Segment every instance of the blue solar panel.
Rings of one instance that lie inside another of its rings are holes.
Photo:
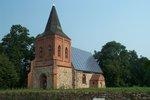
[[[73,67],[77,70],[79,70],[89,72],[102,73],[102,71],[100,67],[92,55],[92,54],[86,51],[85,51],[72,47],[72,61]]]

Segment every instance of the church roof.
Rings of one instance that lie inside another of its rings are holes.
[[[85,51],[72,47],[72,62],[73,66],[76,70],[88,72],[101,73],[103,73],[100,67],[94,58],[92,54],[86,51]]]
[[[63,31],[61,27],[61,26],[57,13],[55,6],[52,6],[52,7],[48,21],[45,29],[44,33],[38,36],[51,35],[55,35],[53,34],[59,35],[65,38],[70,39]]]

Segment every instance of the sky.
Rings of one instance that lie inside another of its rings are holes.
[[[55,0],[55,4],[61,25],[63,30],[72,40],[72,46],[91,52],[92,54],[94,50],[100,51],[101,49],[107,42],[114,41],[120,42],[122,44],[129,50],[134,50],[140,55],[150,58],[150,0]],[[30,30],[30,36],[36,36],[44,31],[51,9],[52,5],[52,0],[0,0],[0,39],[9,32],[11,26],[15,24],[20,24],[26,27]]]

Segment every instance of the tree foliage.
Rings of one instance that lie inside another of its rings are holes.
[[[136,79],[138,80],[139,84],[137,85],[142,86],[150,86],[150,60],[149,59],[145,57],[141,57],[140,59],[139,57],[138,64],[138,73],[136,73],[140,75],[137,75]]]
[[[2,42],[1,44],[0,42],[0,54],[4,53],[3,52]]]
[[[15,66],[15,68],[18,74],[20,74],[20,86],[24,86],[26,82],[25,81],[26,76],[28,75],[26,73],[27,69],[25,65],[24,67],[24,62],[28,62],[26,61],[31,60],[34,58],[33,50],[34,51],[33,49],[34,37],[30,37],[29,34],[29,30],[27,28],[20,25],[13,25],[10,30],[10,34],[9,32],[2,40],[2,44],[1,42],[3,52]]]
[[[150,67],[149,65],[150,61],[146,58],[138,58],[138,57],[137,53],[133,50],[134,51],[128,51],[125,46],[124,46],[121,44],[114,41],[110,42],[106,43],[107,44],[103,46],[101,51],[95,51],[94,57],[97,59],[98,59],[99,64],[101,67],[103,71],[106,81],[106,85],[111,87],[126,86],[133,86],[135,85],[142,86],[146,85],[147,87],[150,83],[148,79],[150,71]]]
[[[17,83],[19,78],[16,72],[15,67],[12,62],[10,62],[8,58],[4,55],[3,54],[1,55],[0,53],[0,88],[12,88],[16,86],[16,82]]]

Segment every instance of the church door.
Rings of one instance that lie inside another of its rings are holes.
[[[40,88],[46,89],[47,85],[47,76],[45,74],[41,74],[40,79]]]

